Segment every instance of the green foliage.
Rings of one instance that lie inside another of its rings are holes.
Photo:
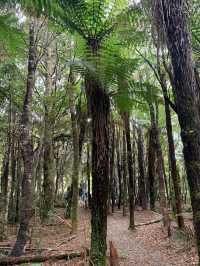
[[[24,52],[24,47],[25,47],[23,38],[25,37],[25,34],[20,30],[17,17],[11,13],[9,14],[1,15],[0,18],[0,52],[2,53],[1,58],[2,56],[4,57],[8,55],[10,56],[11,55],[17,57],[22,54],[23,50]]]
[[[199,1],[193,1],[192,10],[192,14],[190,22],[191,24],[192,35],[192,39],[193,49],[196,61],[196,62],[199,68],[200,54],[200,5]]]

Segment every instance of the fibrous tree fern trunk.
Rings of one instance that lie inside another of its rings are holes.
[[[128,112],[124,112],[122,116],[123,118],[125,131],[126,137],[127,156],[128,173],[129,179],[129,185],[128,189],[129,197],[129,210],[130,214],[129,225],[129,229],[133,229],[135,228],[134,215],[134,207],[135,203],[134,194],[134,171],[133,167],[136,167],[133,165],[132,150],[131,140],[130,129],[130,116]]]
[[[109,97],[104,89],[95,81],[92,78],[88,77],[86,79],[86,87],[87,97],[89,102],[89,106],[92,119],[92,205],[91,211],[92,215],[91,220],[91,225],[92,229],[91,236],[91,259],[93,264],[99,266],[106,266],[106,252],[107,244],[106,246],[107,226],[107,205],[108,197],[109,175],[109,127],[110,105]]]
[[[33,151],[30,126],[31,126],[31,107],[32,95],[35,83],[36,60],[35,47],[35,30],[34,21],[31,20],[29,27],[29,49],[28,66],[27,83],[26,90],[23,107],[21,122],[21,136],[20,140],[22,155],[24,166],[22,182],[21,202],[20,225],[19,230],[17,235],[17,239],[10,256],[18,256],[22,255],[25,246],[28,239],[28,233],[30,220],[32,216],[33,212],[32,207],[32,187],[31,183],[32,179],[32,169]]]
[[[199,102],[199,92],[197,91],[197,87],[194,70],[194,65],[192,59],[192,53],[191,40],[187,21],[186,4],[185,0],[174,1],[166,0],[161,0],[162,6],[161,10],[167,38],[167,44],[171,57],[174,76],[174,93],[178,117],[181,129],[181,136],[184,148],[183,150],[186,168],[188,183],[189,183],[192,207],[193,208],[194,224],[196,234],[199,257],[200,255],[200,195],[200,184],[199,180],[200,172],[200,125]]]

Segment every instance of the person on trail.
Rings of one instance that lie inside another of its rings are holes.
[[[71,210],[72,196],[73,190],[72,185],[70,185],[67,190],[64,194],[65,210],[65,215],[64,213],[65,218],[70,218],[71,212]]]
[[[84,207],[88,207],[87,206],[88,197],[87,186],[86,182],[82,181],[80,185],[79,191],[79,195],[80,199],[84,206]]]

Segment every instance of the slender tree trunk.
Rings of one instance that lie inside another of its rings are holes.
[[[90,171],[91,173],[90,168],[90,160],[91,162],[90,157],[90,145],[91,144],[87,143],[87,170],[85,171],[87,171],[86,175],[87,173],[87,178],[88,194],[88,207],[91,208],[91,188],[90,175]]]
[[[111,127],[111,135],[110,152],[110,169],[109,167],[110,173],[110,189],[111,201],[111,205],[112,213],[114,212],[115,198],[115,182],[114,171],[115,151],[115,129],[114,122],[112,122]]]
[[[158,119],[156,119],[156,115],[155,112],[154,107],[151,103],[150,106],[150,111],[151,119],[153,127],[154,136],[155,140],[154,142],[157,159],[157,171],[159,182],[159,191],[160,203],[160,207],[163,218],[163,224],[167,231],[169,237],[171,235],[170,226],[170,221],[167,206],[167,201],[165,193],[165,183],[164,178],[163,159],[162,150],[160,142],[160,136],[158,127],[157,123]],[[157,115],[158,117],[158,112]]]
[[[73,84],[70,84],[69,89],[69,101],[71,118],[72,130],[73,150],[73,160],[72,181],[72,202],[71,209],[72,229],[72,233],[76,233],[78,226],[78,206],[79,186],[79,162],[80,158],[79,149],[79,139],[78,124],[76,112],[75,100],[74,89],[72,85]]]
[[[87,120],[86,112],[85,112],[81,110],[80,126],[79,141],[79,157],[81,162],[82,149],[83,149],[84,140],[86,133],[86,127],[87,123],[86,118]]]
[[[156,168],[156,154],[154,142],[155,141],[155,137],[153,128],[151,125],[151,127],[149,130],[149,137],[148,154],[148,171],[149,189],[150,205],[150,209],[154,211],[155,209],[155,203],[156,195],[155,186]]]
[[[125,130],[123,130],[123,151],[122,160],[123,176],[123,216],[126,216],[127,198],[127,161],[126,144],[126,139]]]
[[[8,202],[8,182],[10,163],[11,143],[11,132],[12,112],[12,107],[11,96],[10,99],[8,113],[8,125],[7,136],[7,140],[5,144],[5,151],[2,168],[1,181],[1,193],[0,216],[0,241],[1,241],[7,238],[7,228]]]
[[[147,208],[147,203],[146,188],[146,184],[145,179],[146,181],[145,173],[145,169],[144,164],[145,160],[144,155],[144,148],[143,144],[144,142],[143,138],[142,129],[140,128],[138,128],[138,157],[139,175],[139,200],[142,207],[145,211]]]
[[[132,168],[136,166],[133,166],[132,149],[131,145],[130,126],[130,121],[128,112],[124,112],[123,115],[124,124],[126,137],[127,153],[128,175],[129,173],[129,190],[128,188],[129,194],[129,208],[130,214],[129,229],[133,229],[135,228],[134,219],[134,197],[134,190],[135,192],[134,185],[134,181],[135,177],[133,175],[134,172]]]
[[[15,203],[15,223],[18,223],[20,219],[19,220],[20,214],[20,201],[21,191],[22,175],[22,160],[21,156],[20,147],[19,141],[18,140],[17,151],[17,161],[16,178],[17,182],[16,183],[16,187],[15,189],[16,191],[14,199]]]
[[[13,112],[12,113],[12,128],[11,133],[12,131],[11,138],[11,187],[9,200],[8,211],[8,221],[9,223],[14,224],[16,219],[15,220],[16,215],[15,210],[15,203],[14,199],[16,191],[16,168],[17,160],[16,156],[17,150],[16,132],[17,134],[15,127],[16,114]]]
[[[55,161],[56,175],[55,190],[54,202],[58,201],[57,200],[59,187],[59,182],[61,177],[60,174],[60,156],[59,149],[60,151],[59,147],[58,147],[55,153]]]
[[[17,235],[17,239],[10,256],[18,256],[22,255],[25,246],[28,239],[28,235],[29,223],[31,218],[33,214],[32,205],[32,187],[31,183],[32,177],[32,170],[33,150],[30,133],[31,119],[31,105],[33,89],[35,84],[36,59],[35,49],[34,30],[34,22],[31,20],[29,28],[29,48],[28,69],[27,84],[26,91],[23,108],[21,122],[21,148],[24,166],[24,169],[22,183],[21,207],[20,224],[19,230]]]
[[[173,183],[175,198],[177,220],[179,228],[183,228],[184,226],[184,220],[182,214],[182,205],[181,194],[180,179],[177,170],[174,141],[172,128],[171,113],[169,104],[166,99],[168,97],[166,81],[164,80],[164,76],[162,76],[162,88],[165,104],[166,127],[167,131],[168,144],[169,154],[170,164],[171,176]]]
[[[45,111],[44,122],[43,145],[43,176],[44,174],[43,183],[43,196],[42,203],[41,216],[42,222],[48,223],[50,212],[52,212],[54,208],[54,195],[55,187],[54,183],[55,173],[55,169],[53,149],[53,122],[51,116],[52,108],[51,104],[49,100],[51,96],[52,88],[52,72],[53,74],[52,65],[52,48],[47,46],[46,57],[46,73],[45,96]],[[49,34],[47,31],[47,37],[49,40]]]
[[[44,165],[43,162],[44,157],[43,153],[44,151],[43,152],[43,147],[41,147],[40,154],[39,153],[39,158],[37,166],[37,169],[35,171],[35,176],[36,188],[36,192],[38,197],[40,209],[42,209],[42,205],[43,197],[42,199],[43,185],[42,181],[43,165]]]
[[[120,145],[120,129],[117,130],[116,145],[117,161],[117,168],[118,180],[119,188],[118,205],[118,209],[122,208],[121,207],[122,199],[122,167],[121,163],[120,148],[121,148]]]

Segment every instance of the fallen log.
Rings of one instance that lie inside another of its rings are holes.
[[[77,251],[73,251],[75,252],[61,254],[47,255],[28,256],[14,257],[6,257],[0,258],[0,265],[2,266],[6,266],[17,265],[25,263],[38,263],[47,261],[52,260],[50,261],[60,260],[64,260],[68,261],[73,259],[76,258],[80,258],[84,257],[84,252]]]
[[[36,251],[40,252],[45,251],[52,251],[52,249],[46,248],[33,248],[35,247],[31,248],[27,247],[26,246],[25,251]],[[0,246],[0,250],[9,250],[13,248],[12,246]]]
[[[66,243],[76,238],[76,235],[73,235],[68,238],[64,240],[62,240],[62,242],[55,246],[57,247],[55,248],[59,247],[64,244],[68,244]]]
[[[138,227],[140,226],[151,225],[152,224],[161,222],[163,219],[164,218],[160,218],[158,219],[144,223],[137,224],[134,226]]]

